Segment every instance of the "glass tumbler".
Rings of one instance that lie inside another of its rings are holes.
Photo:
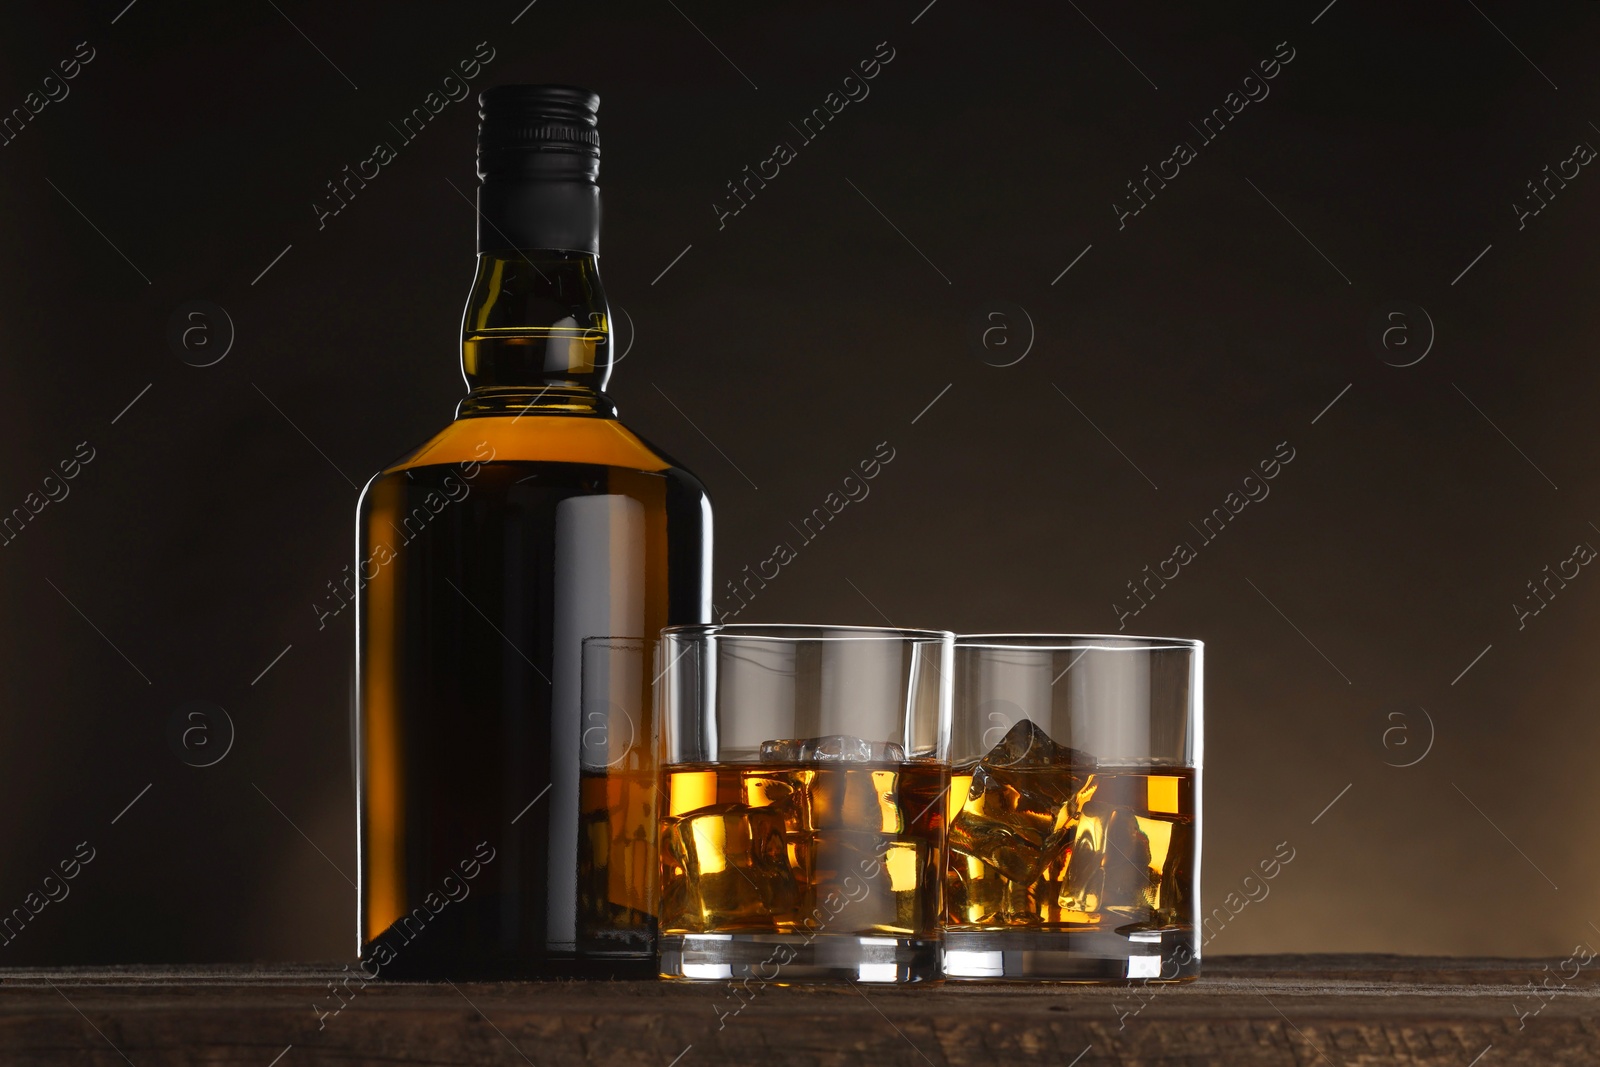
[[[786,625],[669,627],[658,646],[655,684],[660,781],[659,955],[661,976],[678,979],[787,981],[825,979],[894,983],[938,978],[945,860],[952,634],[941,631]]]
[[[1200,642],[1138,636],[960,635],[955,643],[944,972],[947,979],[1032,980],[1182,980],[1198,976],[1200,951],[1193,924],[1199,909],[1203,649]]]

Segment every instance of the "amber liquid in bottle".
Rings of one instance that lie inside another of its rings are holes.
[[[358,519],[359,941],[365,970],[394,977],[652,976],[656,902],[656,776],[649,693],[654,642],[663,626],[706,621],[709,610],[710,510],[698,481],[621,424],[603,390],[611,367],[609,320],[594,253],[558,250],[504,250],[482,254],[463,329],[463,368],[471,390],[454,421],[424,446],[374,477],[363,492]]]

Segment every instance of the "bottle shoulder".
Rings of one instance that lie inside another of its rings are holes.
[[[662,472],[676,466],[615,419],[565,416],[531,415],[518,417],[504,416],[474,417],[454,420],[418,449],[385,468],[379,477],[426,466],[516,461],[558,462],[606,466],[648,472]]]

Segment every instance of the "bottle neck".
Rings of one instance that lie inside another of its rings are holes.
[[[492,251],[479,254],[476,277],[465,309],[462,330],[462,370],[471,393],[459,404],[458,417],[535,414],[615,417],[615,407],[603,393],[611,370],[610,318],[595,252],[541,249],[524,251]]]

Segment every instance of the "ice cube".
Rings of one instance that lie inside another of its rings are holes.
[[[825,766],[791,772],[795,786],[794,794],[773,808],[784,813],[790,832],[807,832],[828,829],[841,829],[894,834],[904,830],[905,815],[899,807],[899,771],[845,764]]]
[[[904,748],[897,743],[871,741],[849,735],[828,735],[813,738],[768,740],[761,744],[760,759],[765,762],[805,763],[810,762],[880,762],[897,763],[905,761]]]
[[[1072,842],[1072,854],[1067,861],[1067,876],[1061,880],[1061,907],[1076,912],[1098,912],[1102,897],[1106,892],[1106,872],[1100,868],[1104,856],[1099,848],[1099,838],[1094,835],[1086,818],[1084,826],[1079,830],[1077,841]]]
[[[1102,907],[1129,918],[1146,919],[1155,909],[1161,872],[1151,870],[1151,843],[1140,824],[1139,816],[1131,810],[1117,808],[1108,819],[1104,867],[1105,878]]]
[[[1072,846],[1082,804],[1093,792],[1093,757],[1053,741],[1030,720],[1022,719],[973,766],[966,801],[950,824],[950,843],[956,852],[982,860],[1012,881],[1028,887]]]
[[[705,807],[664,821],[662,847],[665,867],[662,894],[662,928],[689,932],[720,931],[742,928],[772,929],[776,920],[792,915],[797,901],[795,878],[790,866],[782,815],[774,810],[733,803]]]
[[[979,858],[965,854],[952,854],[950,858],[950,871],[946,881],[946,904],[950,922],[960,924],[989,925],[996,920],[1003,902],[1004,880]]]
[[[1088,912],[1109,911],[1124,919],[1147,920],[1159,909],[1162,872],[1152,868],[1152,844],[1137,812],[1102,801],[1086,803],[1077,838],[1073,845],[1060,897],[1060,906]]]
[[[1055,742],[1032,722],[1023,718],[975,765],[967,799],[982,798],[982,807],[1013,815],[1017,830],[1032,830],[1048,841],[1078,818],[1080,805],[1093,795],[1092,779],[1095,757]]]
[[[964,855],[978,858],[1010,879],[1027,883],[1036,878],[1043,865],[1042,854],[1047,844],[1047,835],[1030,826],[1017,826],[1008,816],[1016,813],[992,812],[978,812],[969,804],[952,823],[949,831],[951,847]]]
[[[982,757],[980,763],[992,769],[1019,767],[1070,766],[1077,767],[1094,767],[1097,761],[1091,755],[1055,742],[1048,734],[1029,719],[1023,718],[1011,727],[1001,740]]]
[[[1094,804],[1090,804],[1081,819],[1071,850],[1062,884],[1059,903],[1062,908],[1089,913],[1099,911],[1104,890],[1104,877],[1103,866],[1106,837],[1105,820]]]

